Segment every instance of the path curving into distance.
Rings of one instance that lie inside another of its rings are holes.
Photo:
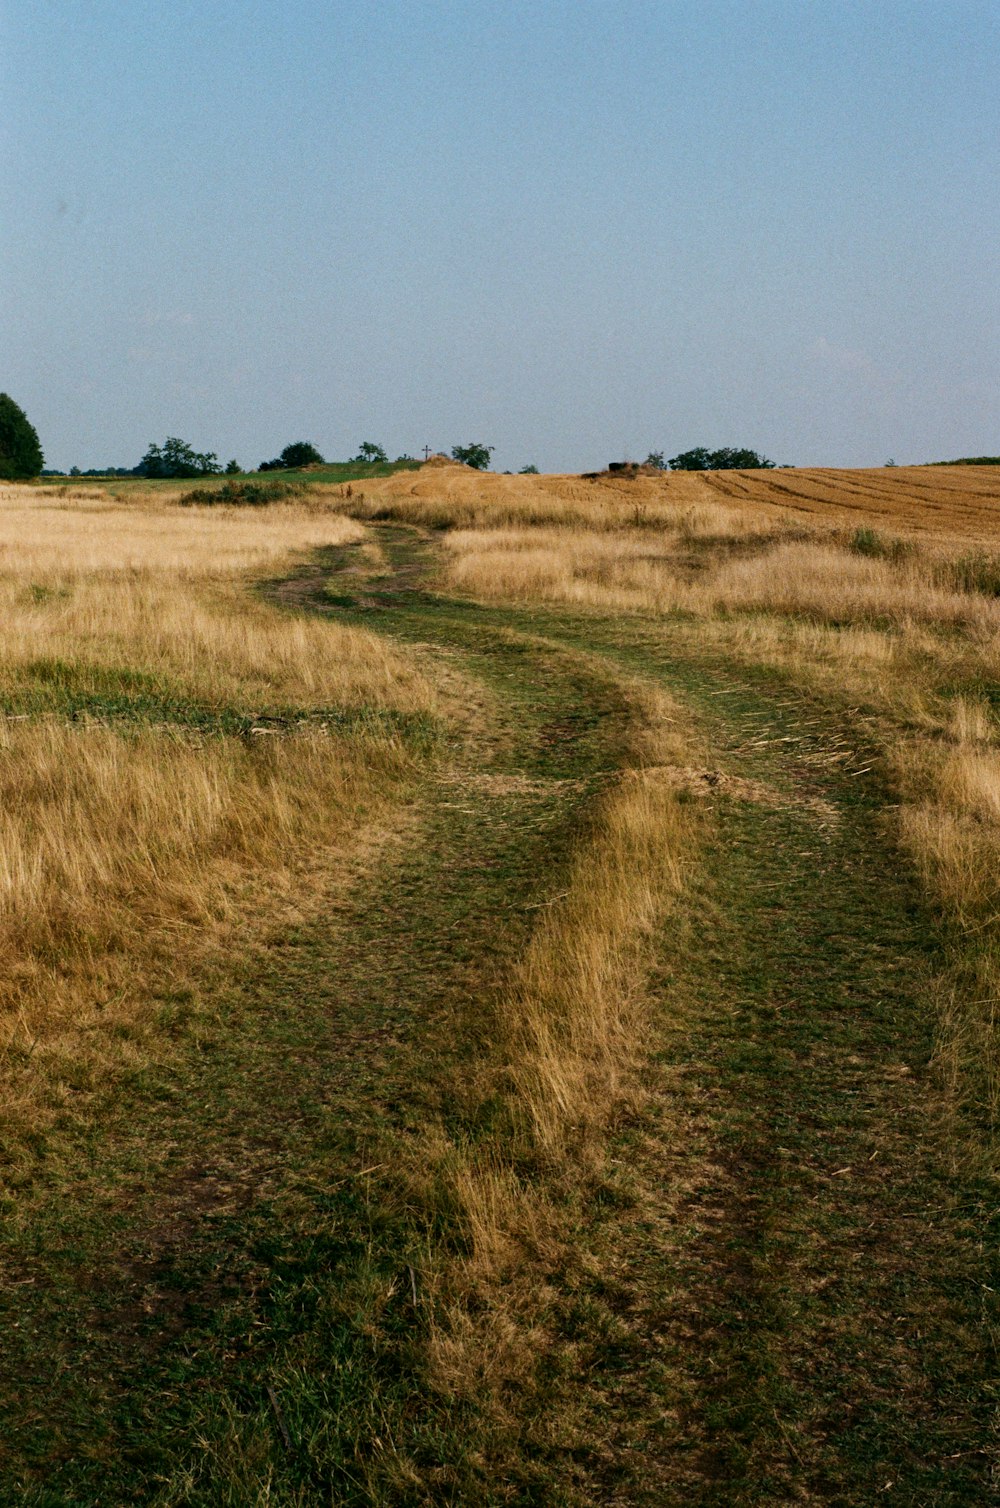
[[[929,1068],[942,940],[892,832],[876,747],[862,715],[848,718],[776,679],[680,650],[664,627],[462,606],[459,621],[521,628],[663,686],[690,710],[708,747],[705,767],[682,772],[692,796],[711,808],[711,834],[684,908],[665,924],[655,982],[663,1040],[652,1075],[654,1111],[625,1137],[617,1152],[624,1182],[633,1187],[634,1217],[596,1225],[591,1235],[602,1257],[596,1282],[563,1295],[575,1357],[581,1351],[573,1319],[582,1303],[605,1310],[588,1364],[590,1461],[567,1472],[595,1502],[765,1503],[787,1501],[965,1503],[989,1492],[995,1444],[995,1257],[982,1238],[996,1218],[994,1190],[957,1170]],[[367,621],[389,633],[400,631],[390,591]],[[385,542],[406,552],[405,531],[389,531]]]
[[[989,1502],[995,1379],[992,1253],[984,1245],[990,1191],[953,1167],[928,1065],[941,941],[885,820],[887,799],[864,722],[671,640],[669,625],[475,605],[429,590],[433,536],[411,528],[373,524],[382,566],[359,573],[352,548],[323,554],[269,591],[282,610],[336,615],[417,646],[451,709],[443,746],[419,768],[408,796],[371,834],[349,884],[332,878],[321,913],[270,934],[257,955],[214,980],[211,1013],[172,1056],[128,1085],[128,1115],[79,1133],[59,1184],[40,1178],[0,1226],[1,1501],[43,1505],[259,1503],[612,1505],[809,1503],[945,1505]],[[489,999],[565,886],[601,794],[629,763],[636,678],[677,698],[698,730],[697,758],[673,771],[677,789],[702,813],[703,842],[680,899],[664,918],[644,995],[653,1030],[642,1099],[612,1124],[604,1172],[587,1171],[552,1204],[558,1232],[524,1253],[538,1280],[530,1369],[500,1388],[504,1413],[429,1382],[436,1261],[462,1254],[448,1211],[408,1206],[394,1168],[430,1119],[464,1142],[489,1143],[490,1106],[470,1108],[462,1089],[490,1035]]]

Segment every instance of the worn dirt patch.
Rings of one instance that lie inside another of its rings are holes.
[[[676,789],[704,799],[714,796],[749,802],[777,809],[804,808],[813,812],[824,822],[840,822],[840,812],[834,804],[821,798],[786,792],[764,782],[734,775],[718,769],[703,769],[670,765],[644,767],[627,773],[636,776],[644,776],[654,771]]]

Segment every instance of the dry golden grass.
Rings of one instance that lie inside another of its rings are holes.
[[[0,550],[27,579],[53,570],[65,575],[149,570],[182,578],[238,574],[286,558],[290,552],[358,536],[348,525],[339,532],[328,507],[308,501],[259,508],[210,506],[174,508],[184,491],[181,487],[144,492],[130,491],[126,501],[90,488],[32,488],[0,483]]]
[[[142,1035],[152,973],[175,979],[185,961],[288,892],[292,875],[332,865],[331,848],[353,842],[359,819],[400,786],[413,761],[380,713],[433,717],[436,694],[414,659],[371,634],[280,612],[246,590],[246,575],[278,571],[300,550],[358,538],[356,523],[303,507],[260,510],[177,509],[161,495],[126,506],[92,494],[52,497],[43,490],[5,488],[0,494],[0,598],[5,628],[0,655],[0,695],[18,715],[0,714],[0,1048],[15,1065],[28,1053],[35,1071],[6,1093],[9,1115],[34,1123],[70,1079],[78,1089],[122,1043]],[[279,737],[256,731],[243,738],[218,732],[221,713],[241,714],[246,727],[260,709],[277,706],[300,714]],[[349,734],[325,713],[358,712]],[[137,694],[145,703],[134,716],[120,716]],[[82,700],[86,715],[64,715]]]
[[[10,577],[0,578],[0,606],[7,628],[0,657],[0,691],[13,692],[35,666],[45,671],[46,662],[59,661],[82,686],[88,683],[88,671],[100,671],[103,685],[117,669],[126,683],[138,674],[150,677],[160,688],[210,705],[336,707],[364,705],[431,712],[435,701],[429,684],[409,659],[386,648],[384,641],[346,627],[278,613],[253,598],[238,583],[211,577],[172,581],[168,571],[140,575],[93,572],[82,578],[32,575],[29,583]]]
[[[712,563],[699,547],[692,553],[691,540],[740,544],[731,520],[725,534],[696,533],[701,520],[694,514],[684,531],[637,529],[587,533],[579,529],[457,529],[445,538],[451,558],[446,579],[449,589],[487,600],[542,601],[602,612],[628,612],[655,615],[683,612],[704,616],[750,612],[790,615],[855,625],[874,620],[965,625],[987,637],[1000,625],[1000,605],[995,598],[943,586],[939,558],[910,557],[899,561],[867,557],[828,537],[782,539],[779,525],[774,537],[749,534],[742,549],[729,558],[722,547]]]
[[[726,503],[756,510],[778,507],[807,522],[871,525],[880,529],[938,538],[942,536],[988,542],[994,540],[996,508],[1000,498],[1000,467],[906,467],[857,470],[788,468],[778,471],[704,473],[705,486]]]
[[[384,640],[348,628],[275,612],[244,591],[245,577],[278,570],[295,552],[360,540],[363,530],[350,520],[308,507],[230,508],[174,508],[161,491],[143,504],[59,498],[55,506],[43,490],[0,489],[0,604],[6,629],[0,654],[0,690],[12,689],[34,661],[60,659],[84,671],[89,667],[147,673],[194,698],[248,704],[369,705],[428,712],[435,705],[431,687],[409,659],[386,648]]]
[[[952,739],[898,737],[889,753],[903,801],[899,811],[899,832],[930,894],[937,899],[957,930],[952,966],[938,986],[939,1022],[934,1056],[955,1114],[961,1112],[981,1125],[988,1144],[1000,1129],[1000,758],[995,727],[988,729],[982,709],[972,707],[953,718]]]
[[[708,608],[730,612],[753,610],[853,624],[882,619],[899,623],[922,622],[946,625],[961,624],[992,633],[1000,623],[1000,606],[994,598],[940,588],[930,563],[916,559],[900,562],[868,557],[816,540],[791,542],[718,567],[702,589]]]
[[[97,1068],[110,1048],[97,1031],[144,1035],[154,977],[169,988],[184,978],[185,965],[233,934],[248,912],[259,916],[262,884],[275,902],[285,899],[297,873],[320,859],[331,844],[350,839],[352,822],[406,771],[402,757],[309,733],[283,740],[215,738],[197,743],[150,730],[127,734],[100,727],[77,728],[50,722],[39,727],[21,723],[0,732],[0,953],[4,977],[0,1051],[31,1046],[36,1065],[64,1081],[70,1062],[75,1086]],[[28,1101],[52,1085],[32,1080],[23,1086]]]
[[[544,601],[603,611],[668,612],[687,605],[692,590],[679,574],[676,538],[637,531],[630,534],[619,531],[588,532],[580,528],[560,529],[545,526],[534,529],[523,528],[458,530],[445,536],[450,559],[446,580],[449,589],[486,600],[519,602]]]
[[[0,496],[1,596],[8,630],[0,660],[0,691],[9,697],[57,660],[78,689],[144,674],[152,686],[207,707],[370,707],[430,715],[439,703],[416,662],[367,634],[276,612],[243,590],[247,575],[276,573],[294,551],[363,539],[360,518],[389,516],[443,529],[447,588],[493,600],[558,603],[589,612],[681,615],[678,631],[737,660],[776,665],[796,681],[864,699],[877,712],[901,797],[900,830],[929,886],[965,929],[985,943],[997,930],[996,860],[1000,855],[1000,783],[994,715],[973,689],[1000,674],[997,599],[957,588],[946,561],[968,545],[947,531],[988,509],[994,480],[974,472],[846,474],[840,503],[828,500],[835,474],[795,473],[612,479],[494,477],[445,466],[365,484],[363,496],[328,488],[328,502],[263,510],[178,509],[161,495],[129,506],[97,496],[8,489]],[[275,877],[297,842],[336,842],[353,814],[399,777],[406,758],[398,746],[309,735],[247,742],[52,720],[7,724],[0,759],[7,797],[0,879],[0,935],[7,965],[9,1049],[37,1042],[54,1056],[94,1018],[96,996],[114,994],[137,922],[150,937],[214,924],[251,871]],[[445,1142],[426,1151],[426,1169],[463,1213],[472,1282],[545,1226],[516,1169],[518,1156],[559,1164],[623,1092],[643,1038],[640,980],[651,927],[675,891],[694,820],[666,766],[693,763],[689,732],[677,743],[675,709],[636,705],[636,771],[606,793],[564,896],[542,915],[528,950],[499,992],[500,1075],[516,1107],[519,1152],[510,1162]],[[942,1062],[994,1061],[982,1044],[982,1021],[952,1006],[939,1050]],[[866,525],[891,518],[899,533],[926,531],[920,548],[871,554],[853,548],[843,518]],[[451,1368],[472,1365],[453,1328],[438,1339]],[[995,990],[981,951],[978,978]]]
[[[489,600],[542,601],[605,612],[694,613],[773,612],[855,625],[873,619],[964,625],[984,635],[994,635],[1000,616],[996,598],[960,589],[942,565],[981,538],[990,538],[1000,483],[989,468],[893,469],[862,473],[815,472],[676,474],[630,480],[483,475],[457,467],[394,476],[366,486],[364,494],[340,501],[357,517],[391,517],[447,531],[447,588]],[[868,555],[851,547],[849,525],[890,527],[913,545]]]
[[[683,474],[656,478],[495,477],[452,467],[371,484],[349,505],[359,516],[389,516],[446,529],[444,587],[482,600],[554,604],[585,613],[673,616],[673,630],[696,648],[750,664],[773,666],[794,682],[867,707],[866,734],[882,742],[899,796],[898,830],[931,894],[951,917],[963,940],[957,947],[976,984],[944,991],[938,1049],[943,1076],[996,1119],[1000,1109],[1000,1058],[995,1031],[1000,970],[1000,727],[981,689],[1000,683],[1000,567],[990,555],[1000,494],[1000,467],[947,467]]]
[[[669,697],[638,684],[630,688],[633,719],[627,765],[591,811],[588,835],[575,854],[564,893],[543,908],[527,946],[497,990],[493,1051],[481,1066],[469,1094],[482,1101],[502,1099],[507,1108],[508,1135],[475,1143],[451,1139],[440,1126],[423,1138],[412,1160],[410,1184],[421,1207],[446,1210],[462,1231],[464,1254],[443,1267],[430,1265],[436,1298],[428,1354],[433,1383],[448,1394],[491,1399],[494,1412],[503,1413],[500,1394],[515,1378],[528,1379],[534,1367],[531,1316],[537,1311],[538,1255],[559,1249],[561,1221],[550,1202],[555,1189],[580,1187],[581,1176],[597,1173],[602,1161],[602,1138],[610,1116],[640,1093],[637,1069],[650,1036],[645,985],[658,927],[679,891],[700,830],[701,814],[679,791],[676,764],[701,752],[691,726]]]
[[[651,936],[669,901],[681,888],[683,859],[689,854],[694,817],[690,808],[681,802],[669,766],[632,770],[603,801],[595,816],[594,836],[578,856],[570,877],[567,895],[544,916],[502,997],[499,1015],[509,1054],[509,1072],[530,1146],[550,1159],[562,1154],[571,1141],[577,1148],[585,1128],[600,1121],[621,1097],[644,1041],[640,982],[644,977]]]
[[[742,519],[741,528],[771,528],[777,518],[798,526],[843,529],[863,525],[919,537],[991,543],[995,537],[996,510],[1000,500],[1000,467],[908,467],[848,470],[790,468],[770,471],[665,474],[627,479],[605,475],[589,480],[576,476],[506,476],[478,473],[457,465],[405,473],[366,483],[347,503],[360,517],[387,514],[434,527],[497,527],[551,524],[602,529],[635,522],[667,527],[688,509],[716,509],[721,519],[734,514]]]
[[[934,474],[914,506],[924,522],[902,521],[900,501],[918,486],[903,473],[848,476],[842,501],[826,502],[829,473],[598,480],[488,477],[444,466],[366,486],[363,496],[330,493],[337,517],[313,506],[252,512],[174,509],[163,497],[129,508],[98,497],[9,492],[0,497],[0,594],[9,631],[0,660],[0,694],[129,691],[136,685],[213,710],[368,708],[429,717],[440,704],[417,661],[371,635],[280,614],[244,592],[247,575],[277,574],[296,550],[362,539],[358,519],[390,516],[445,530],[443,579],[449,589],[492,600],[558,604],[589,613],[640,615],[651,637],[670,613],[677,636],[728,662],[777,667],[794,682],[865,703],[865,736],[882,740],[899,798],[899,835],[960,936],[960,960],[941,986],[940,1070],[956,1101],[995,1119],[1000,1103],[996,1022],[1000,967],[1000,738],[983,684],[1000,671],[995,598],[958,588],[946,565],[959,546],[946,532],[930,537],[935,508],[955,531],[961,498],[986,481]],[[184,967],[184,955],[262,907],[262,888],[286,894],[304,856],[329,855],[408,771],[407,750],[390,737],[329,735],[312,718],[288,736],[235,738],[168,725],[120,726],[112,716],[71,724],[51,713],[0,724],[0,949],[7,985],[0,1034],[10,1115],[33,1125],[92,1081],[109,1059],[107,1025],[122,1027],[116,1052],[140,1056],[149,979]],[[637,1089],[637,1065],[649,1040],[644,984],[658,926],[678,893],[703,820],[682,779],[701,753],[681,710],[662,695],[632,687],[632,746],[593,808],[561,894],[539,908],[529,943],[497,985],[483,1059],[468,1066],[470,1101],[496,1110],[497,1132],[453,1137],[439,1124],[392,1147],[392,1186],[462,1239],[446,1252],[430,1240],[421,1278],[431,1380],[443,1392],[472,1400],[504,1430],[512,1388],[531,1385],[545,1268],[566,1228],[558,1207],[600,1167],[601,1130]],[[851,549],[845,519],[929,535],[920,550],[879,554]],[[256,1492],[263,1477],[250,1461],[241,1479]],[[977,520],[989,506],[966,500]]]
[[[605,477],[592,481],[570,476],[511,476],[481,473],[457,465],[401,474],[329,490],[329,497],[353,516],[364,519],[391,517],[430,528],[502,529],[509,527],[581,528],[590,531],[613,530],[631,526],[685,528],[724,534],[729,527],[743,528],[746,510],[730,508],[707,488],[696,474],[677,474],[666,480],[642,477],[630,482]]]

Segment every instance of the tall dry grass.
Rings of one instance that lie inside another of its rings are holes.
[[[457,529],[447,535],[448,564],[446,582],[451,589],[488,600],[540,601],[600,612],[630,612],[654,616],[682,612],[703,616],[755,612],[858,625],[877,620],[964,626],[981,635],[993,635],[1000,624],[1000,603],[994,596],[947,586],[937,557],[907,556],[900,561],[862,556],[828,531],[805,539],[785,524],[764,535],[755,527],[741,535],[732,516],[720,530],[719,521],[692,509],[673,528],[656,531],[645,525],[629,530],[531,529]]]
[[[685,861],[690,857],[694,822],[691,808],[678,800],[677,786],[663,766],[628,770],[619,785],[606,794],[595,813],[592,836],[572,865],[566,896],[543,917],[500,998],[499,1018],[526,1148],[550,1161],[564,1154],[570,1143],[578,1153],[588,1127],[600,1123],[623,1094],[649,1032],[643,1017],[642,987],[655,927],[682,886]]]
[[[679,794],[675,767],[703,752],[679,706],[663,694],[637,683],[631,690],[632,722],[624,766],[589,812],[588,827],[571,864],[564,893],[540,910],[532,934],[507,976],[497,981],[487,1052],[466,1091],[472,1102],[504,1106],[495,1134],[486,1139],[458,1139],[439,1126],[422,1138],[408,1169],[410,1196],[422,1208],[443,1214],[460,1236],[460,1252],[448,1263],[428,1261],[428,1277],[434,1288],[428,1358],[433,1383],[448,1394],[474,1398],[502,1419],[504,1389],[527,1383],[535,1367],[533,1342],[541,1267],[558,1256],[564,1221],[556,1206],[565,1197],[576,1198],[602,1167],[604,1136],[610,1118],[641,1096],[640,1065],[654,1031],[645,984],[659,928],[680,891],[699,838],[701,814]]]
[[[933,562],[919,557],[894,560],[868,557],[818,539],[781,544],[747,558],[721,564],[701,586],[702,601],[708,610],[731,612],[759,611],[839,623],[861,624],[875,620],[888,620],[898,624],[919,623],[966,626],[982,632],[995,632],[1000,623],[1000,605],[995,598],[943,588]]]
[[[497,478],[441,473],[398,486],[392,478],[359,509],[445,528],[443,586],[474,598],[568,608],[578,613],[672,619],[671,632],[695,654],[709,653],[778,670],[791,681],[848,704],[863,718],[863,736],[881,743],[899,798],[896,828],[930,895],[950,919],[963,981],[943,993],[937,1057],[955,1100],[978,1106],[994,1134],[1000,1109],[1000,1053],[996,1036],[1000,975],[1000,722],[983,689],[1000,685],[1000,562],[990,552],[1000,480],[997,468],[900,468],[890,471],[738,473],[590,484],[578,478]]]
[[[623,482],[608,478],[591,482],[578,477],[485,475],[458,466],[397,475],[375,483],[329,489],[326,496],[349,516],[364,520],[392,519],[435,530],[576,529],[591,533],[634,528],[678,529],[721,534],[746,527],[746,509],[733,508],[706,488],[702,479],[693,474],[673,476],[667,489],[660,482]],[[760,520],[762,529],[769,531],[783,514],[772,507]]]
[[[437,714],[434,689],[413,658],[362,632],[281,612],[247,590],[247,577],[283,570],[299,551],[358,538],[356,523],[308,508],[256,510],[177,509],[161,496],[127,505],[92,495],[50,497],[38,489],[0,490],[0,709],[0,829],[0,1052],[18,1076],[6,1092],[8,1122],[35,1125],[58,1103],[70,1078],[76,1089],[142,1038],[157,980],[174,980],[191,960],[282,900],[306,873],[328,875],[363,817],[401,788],[416,758],[384,714],[429,720]],[[261,709],[277,706],[298,713],[278,736],[252,722]],[[216,713],[242,713],[246,737],[222,734]],[[360,713],[356,721],[324,718],[331,710]],[[120,711],[138,697],[138,710],[123,721]]]
[[[85,674],[86,668],[146,673],[192,698],[221,702],[390,706],[416,712],[432,712],[435,700],[429,682],[405,655],[390,650],[380,638],[337,625],[279,613],[245,591],[246,578],[278,570],[298,552],[359,541],[364,531],[353,521],[307,505],[249,509],[212,507],[176,509],[169,493],[127,504],[89,497],[82,503],[61,496],[54,505],[42,491],[0,488],[0,604],[5,628],[0,651],[0,692],[16,687],[34,662],[57,659]]]

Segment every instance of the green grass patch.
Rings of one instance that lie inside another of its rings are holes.
[[[914,554],[914,547],[912,543],[895,537],[885,536],[867,525],[856,529],[849,538],[848,547],[853,553],[869,558],[886,560],[895,564],[901,562]]]
[[[220,505],[257,507],[284,501],[303,494],[306,483],[298,480],[279,480],[259,481],[241,478],[234,480],[227,480],[217,485],[196,488],[184,494],[178,501],[183,505]]]
[[[422,463],[415,460],[400,460],[389,462],[361,462],[352,460],[345,462],[329,462],[299,471],[288,471],[289,477],[326,484],[338,484],[356,481],[377,479],[398,473],[419,470]]]
[[[124,667],[107,667],[52,657],[26,663],[17,686],[0,692],[0,713],[15,717],[57,716],[72,721],[88,719],[120,728],[171,727],[205,735],[250,737],[263,733],[291,733],[312,728],[347,736],[401,739],[416,752],[427,755],[437,747],[443,734],[437,721],[428,714],[374,706],[340,707],[267,704],[255,707],[198,702],[160,676]]]

